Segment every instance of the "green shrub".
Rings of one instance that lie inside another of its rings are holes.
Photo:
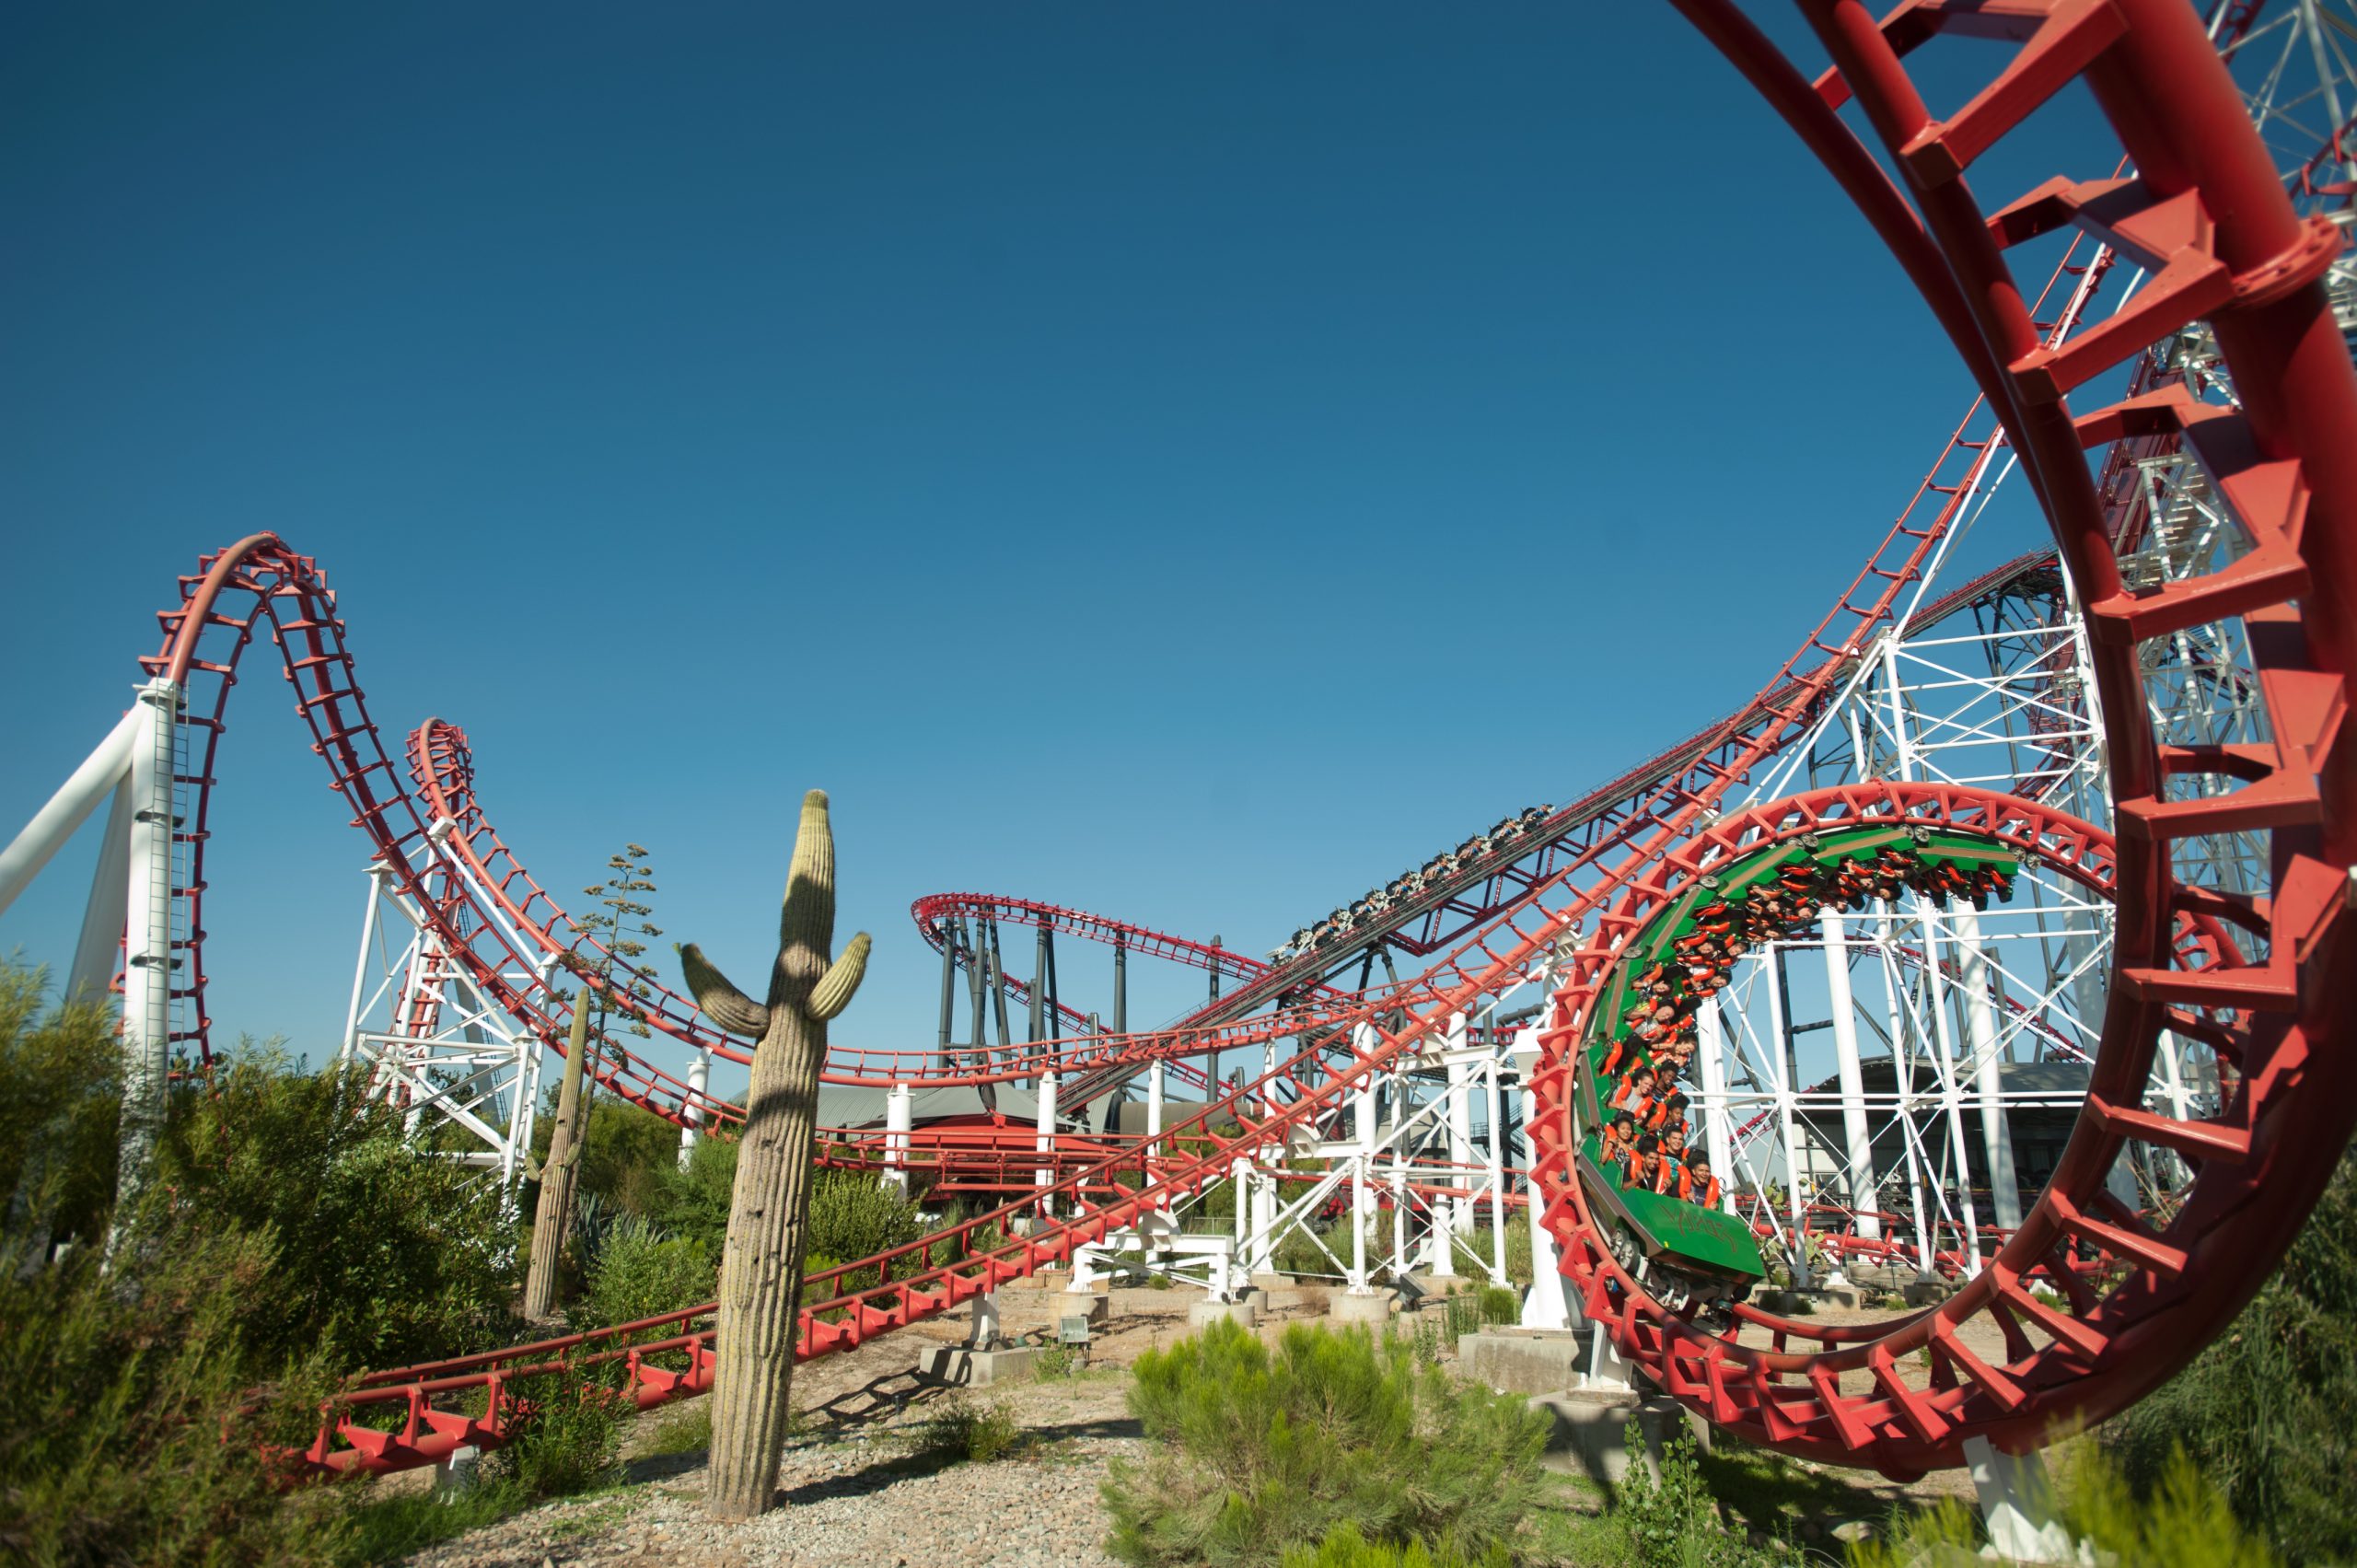
[[[119,1099],[120,1047],[107,1008],[94,1004],[48,1008],[45,972],[0,962],[0,1226],[38,1261],[52,1242],[95,1243],[103,1236],[103,1219],[113,1195]]]
[[[672,1159],[655,1182],[655,1196],[646,1214],[674,1234],[702,1244],[709,1254],[716,1258],[724,1251],[738,1148],[735,1141],[706,1137],[699,1140],[684,1167]]]
[[[2141,1493],[2115,1460],[2094,1446],[2080,1446],[2074,1460],[2062,1468],[2061,1523],[2096,1561],[2145,1568],[2277,1568],[2280,1560],[2262,1538],[2236,1519],[2223,1494],[2179,1448],[2165,1462],[2158,1484]],[[1882,1540],[1858,1543],[1848,1553],[1852,1568],[1899,1568],[1928,1561],[1972,1561],[1982,1548],[1980,1522],[1959,1504],[1951,1499],[1933,1510],[1895,1521]]]
[[[1102,1492],[1116,1524],[1108,1550],[1132,1565],[1276,1565],[1287,1550],[1318,1543],[1345,1523],[1371,1542],[1404,1548],[1411,1541],[1444,1542],[1477,1559],[1514,1547],[1540,1489],[1538,1464],[1548,1425],[1517,1400],[1449,1387],[1435,1372],[1418,1370],[1411,1348],[1400,1339],[1296,1326],[1287,1329],[1275,1351],[1234,1324],[1222,1323],[1137,1361],[1129,1404],[1154,1446],[1142,1463],[1117,1458]]]
[[[1275,1270],[1288,1274],[1335,1276],[1338,1260],[1348,1257],[1349,1237],[1338,1233],[1346,1227],[1339,1225],[1329,1226],[1318,1234],[1323,1238],[1323,1245],[1302,1226],[1288,1227],[1273,1250],[1272,1260]]]
[[[610,1224],[587,1272],[586,1290],[569,1312],[570,1324],[576,1329],[605,1327],[637,1320],[710,1301],[716,1292],[717,1265],[701,1242],[670,1236],[652,1223],[630,1214]]]
[[[1626,1533],[1629,1568],[1763,1568],[1794,1560],[1795,1552],[1764,1553],[1748,1546],[1743,1531],[1722,1520],[1697,1463],[1692,1440],[1681,1430],[1661,1446],[1657,1478],[1643,1463],[1632,1462],[1619,1487],[1613,1517]],[[1632,1460],[1646,1450],[1637,1423],[1626,1426],[1623,1439]]]
[[[267,1271],[240,1303],[244,1342],[268,1365],[316,1353],[338,1370],[389,1366],[483,1348],[506,1339],[517,1282],[514,1229],[495,1182],[457,1161],[404,1144],[401,1111],[364,1098],[358,1072],[298,1072],[274,1046],[247,1046],[203,1084],[176,1092],[157,1166],[176,1220],[270,1237],[289,1266]]]
[[[1509,1286],[1483,1286],[1479,1293],[1478,1305],[1479,1321],[1483,1325],[1512,1325],[1519,1322],[1522,1304],[1521,1292]]]
[[[710,1447],[712,1439],[712,1403],[709,1398],[699,1398],[671,1408],[643,1446],[643,1452],[649,1456],[668,1456],[703,1451]]]
[[[486,1457],[482,1468],[491,1481],[513,1486],[523,1497],[537,1499],[573,1494],[617,1479],[621,1437],[636,1408],[619,1388],[623,1375],[618,1363],[596,1367],[568,1368],[561,1374],[535,1378],[524,1387],[528,1405],[510,1441]]]
[[[1354,1526],[1347,1522],[1337,1527],[1315,1547],[1296,1547],[1287,1551],[1282,1560],[1282,1568],[1505,1568],[1511,1561],[1502,1550],[1478,1562],[1464,1557],[1445,1544],[1436,1555],[1421,1541],[1411,1541],[1403,1547],[1367,1541]]]
[[[919,1238],[926,1230],[911,1202],[894,1187],[873,1175],[848,1171],[819,1172],[810,1203],[808,1251],[845,1261],[856,1261]],[[873,1271],[863,1271],[854,1284],[873,1283]]]
[[[266,1239],[231,1229],[149,1225],[134,1291],[122,1275],[101,1276],[95,1246],[50,1267],[27,1268],[20,1249],[0,1249],[0,1560],[41,1564],[236,1564],[318,1560],[339,1551],[339,1513],[318,1490],[282,1499],[258,1449],[308,1442],[318,1400],[330,1386],[315,1362],[290,1368],[261,1364],[246,1341],[250,1305],[279,1266]],[[275,1384],[259,1408],[249,1403],[248,1392],[267,1378]]]
[[[2221,1490],[2240,1519],[2269,1533],[2281,1554],[2293,1564],[2357,1562],[2357,1426],[2349,1413],[2357,1408],[2357,1156],[2344,1155],[2340,1168],[2278,1272],[2250,1303],[2229,1331],[2166,1385],[2111,1423],[2100,1435],[2133,1490],[2148,1493],[2165,1485],[2174,1450],[2182,1444],[2197,1469]]]
[[[917,1456],[943,1463],[971,1462],[985,1463],[1014,1455],[1025,1446],[1025,1434],[1006,1408],[997,1403],[978,1405],[953,1396],[913,1430],[912,1440]]]

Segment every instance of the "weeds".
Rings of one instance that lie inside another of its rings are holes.
[[[712,1405],[709,1398],[700,1398],[670,1411],[650,1434],[641,1452],[649,1457],[666,1457],[708,1450],[712,1440]]]
[[[510,1484],[525,1497],[539,1499],[575,1494],[608,1482],[620,1475],[619,1453],[624,1429],[636,1407],[617,1387],[620,1372],[610,1366],[570,1369],[534,1380],[528,1393],[530,1403],[508,1443],[484,1458],[483,1469],[492,1481]]]
[[[996,1402],[978,1405],[959,1398],[946,1402],[914,1430],[912,1440],[915,1456],[946,1464],[964,1462],[986,1463],[1015,1455],[1027,1446],[1027,1435],[1005,1408]]]
[[[1202,1563],[1216,1568],[1275,1568],[1288,1550],[1317,1549],[1347,1524],[1366,1542],[1403,1551],[1413,1542],[1442,1542],[1479,1562],[1526,1541],[1526,1518],[1542,1488],[1538,1467],[1547,1424],[1516,1400],[1451,1387],[1400,1339],[1296,1326],[1286,1330],[1275,1351],[1234,1324],[1222,1323],[1137,1361],[1129,1405],[1153,1446],[1144,1461],[1115,1460],[1102,1492],[1116,1525],[1108,1550],[1140,1568]]]

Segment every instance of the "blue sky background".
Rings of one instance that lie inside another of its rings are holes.
[[[839,1037],[919,1047],[931,1041],[937,972],[905,911],[924,891],[972,888],[1049,899],[1260,951],[1340,900],[1521,806],[1562,799],[1742,701],[1839,593],[1964,410],[1969,384],[1899,275],[1800,146],[1666,6],[19,6],[0,20],[0,501],[13,593],[0,626],[0,833],[13,834],[122,711],[175,580],[204,551],[267,528],[327,565],[388,740],[433,714],[470,731],[492,817],[545,884],[567,896],[625,839],[655,849],[660,923],[750,977],[764,961],[800,790],[835,795],[845,926],[877,934],[872,978]],[[257,656],[234,704],[217,795],[209,966],[217,1027],[331,1050],[349,983],[365,856],[272,668]],[[0,950],[63,960],[88,875],[80,845],[0,923]],[[2053,134],[1975,170],[1990,206],[2049,174],[2091,119],[2076,97],[2046,112]],[[1980,563],[2028,547],[2038,520],[2016,506],[1968,552]],[[1133,1018],[1165,1016],[1201,981],[1138,975]],[[1930,67],[1947,102],[1995,55]],[[1780,8],[1760,15],[1812,71],[1818,54]]]

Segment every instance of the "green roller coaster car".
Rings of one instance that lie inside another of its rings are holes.
[[[1605,1119],[1598,1091],[1603,1064],[1627,1035],[1631,982],[1659,963],[1683,977],[1676,944],[1698,929],[1697,911],[1746,898],[1764,884],[1781,882],[1789,869],[1805,866],[1830,879],[1847,859],[1866,865],[1894,848],[1913,862],[1912,875],[1933,877],[1944,864],[1968,875],[1982,870],[2008,879],[2018,868],[2018,857],[2003,847],[1949,830],[1898,823],[1826,830],[1744,859],[1689,889],[1653,920],[1629,948],[1599,993],[1583,1053],[1574,1104],[1579,1120],[1576,1167],[1594,1214],[1619,1262],[1676,1310],[1689,1302],[1713,1308],[1742,1300],[1768,1272],[1752,1226],[1734,1214],[1626,1184],[1600,1156]]]

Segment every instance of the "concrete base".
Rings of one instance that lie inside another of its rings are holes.
[[[1935,1276],[1922,1277],[1906,1286],[1903,1295],[1906,1305],[1910,1307],[1936,1306],[1944,1302],[1954,1294],[1956,1287],[1948,1282]]]
[[[1645,1446],[1643,1462],[1656,1475],[1662,1444],[1683,1430],[1691,1435],[1699,1425],[1677,1401],[1664,1398],[1643,1400],[1631,1392],[1575,1391],[1536,1397],[1527,1401],[1531,1409],[1546,1411],[1553,1423],[1542,1462],[1549,1469],[1583,1476],[1604,1486],[1617,1485],[1625,1476],[1632,1458],[1626,1442],[1626,1427],[1634,1420]]]
[[[1824,1283],[1814,1294],[1821,1304],[1848,1310],[1855,1310],[1863,1304],[1863,1292],[1857,1284],[1843,1279],[1832,1279]]]
[[[926,1351],[917,1365],[921,1375],[935,1381],[972,1388],[1028,1380],[1036,1375],[1035,1364],[1040,1353],[1037,1346],[991,1351],[976,1351],[958,1346],[943,1346]]]
[[[438,1461],[435,1469],[433,1487],[434,1493],[447,1501],[472,1491],[478,1482],[481,1450],[473,1445],[461,1445]]]
[[[1255,1327],[1258,1321],[1258,1310],[1249,1301],[1227,1302],[1199,1300],[1190,1306],[1188,1321],[1190,1327],[1200,1327],[1214,1321],[1231,1321],[1248,1329]]]
[[[1046,1304],[1059,1318],[1070,1317],[1084,1317],[1093,1325],[1103,1324],[1109,1317],[1109,1295],[1068,1291],[1058,1294]]]
[[[1329,1315],[1332,1319],[1342,1322],[1384,1323],[1389,1320],[1395,1297],[1391,1291],[1379,1291],[1365,1295],[1352,1295],[1346,1290],[1337,1290],[1329,1297],[1328,1306]]]
[[[1411,1273],[1408,1282],[1419,1295],[1442,1296],[1473,1291],[1480,1282],[1464,1275],[1443,1276],[1423,1272]]]
[[[1572,1331],[1493,1328],[1459,1337],[1456,1346],[1460,1375],[1501,1393],[1551,1394],[1573,1388],[1584,1367],[1585,1336]]]

